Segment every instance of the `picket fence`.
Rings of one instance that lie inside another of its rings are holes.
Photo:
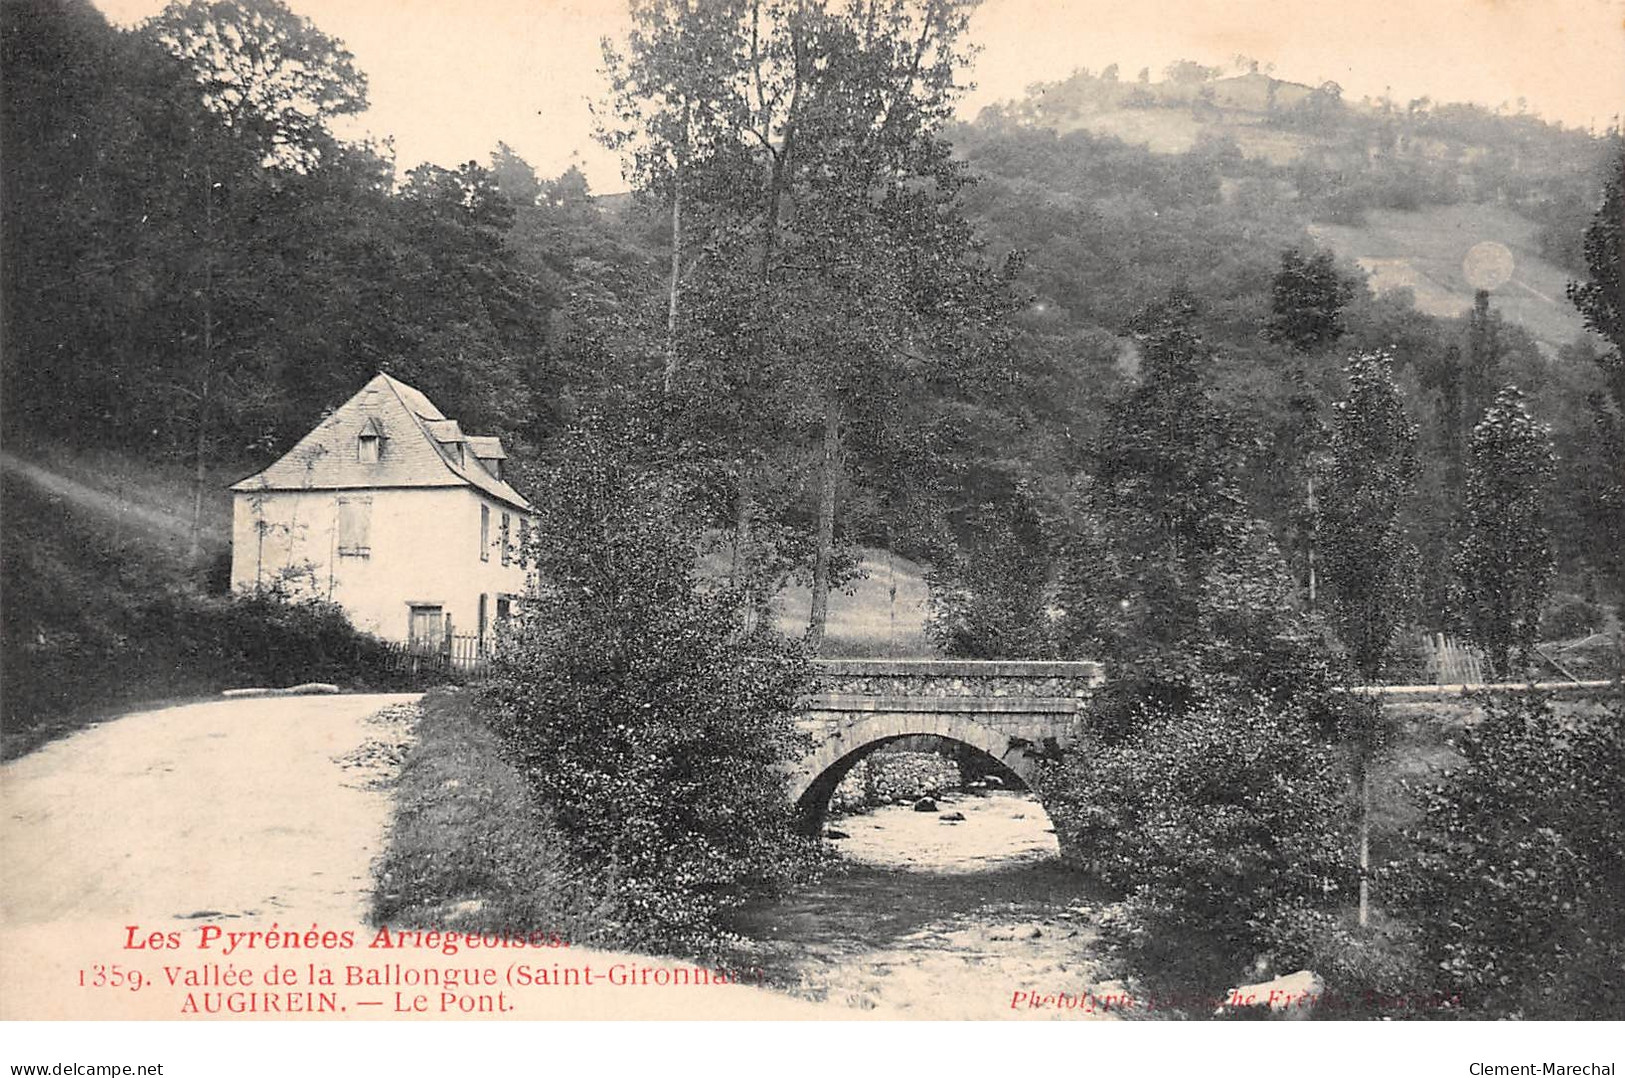
[[[1435,633],[1428,640],[1428,670],[1434,684],[1451,684],[1480,685],[1485,683],[1483,654],[1479,649],[1466,645],[1443,633]]]
[[[394,673],[408,674],[414,677],[442,677],[459,681],[479,681],[489,673],[491,662],[490,641],[475,634],[455,634],[438,641],[416,641],[387,644],[389,670]]]

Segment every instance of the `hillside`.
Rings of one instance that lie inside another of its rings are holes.
[[[1226,78],[1220,69],[1181,61],[1154,82],[1146,71],[1134,83],[1119,79],[1114,67],[1098,75],[1082,69],[1063,81],[1035,85],[1024,99],[988,110],[978,121],[979,135],[1039,130],[1096,139],[1095,153],[1106,152],[1099,139],[1142,150],[1165,165],[1140,164],[1141,177],[1181,167],[1189,177],[1211,177],[1226,214],[1255,219],[1277,231],[1303,229],[1309,241],[1330,247],[1347,265],[1363,268],[1377,294],[1409,288],[1420,312],[1443,317],[1460,317],[1471,305],[1475,288],[1488,287],[1503,318],[1526,327],[1549,357],[1584,331],[1564,292],[1568,280],[1585,275],[1579,239],[1593,209],[1611,140],[1517,114],[1422,99],[1345,101],[1334,82],[1315,87],[1275,79],[1256,68]],[[1462,261],[1479,244],[1500,245],[1479,251],[1511,256],[1511,277],[1469,280]],[[1136,184],[1165,213],[1176,206],[1158,198],[1157,184]]]
[[[1584,323],[1564,293],[1571,276],[1540,256],[1536,224],[1504,206],[1479,204],[1433,205],[1412,211],[1373,209],[1360,226],[1313,222],[1308,229],[1314,239],[1366,271],[1370,288],[1378,294],[1409,288],[1418,311],[1441,317],[1461,317],[1471,308],[1476,287],[1489,287],[1494,304],[1507,320],[1525,327],[1549,356],[1584,332]],[[1511,256],[1510,276],[1503,283],[1493,284],[1505,271],[1492,264],[1474,274],[1466,262],[1471,251],[1492,252],[1494,245],[1504,248]]]
[[[224,485],[246,471],[223,461],[208,473],[199,558],[191,558],[191,469],[110,451],[35,444],[25,457],[10,449],[0,454],[0,592],[3,596],[3,755],[9,758],[53,738],[136,705],[210,693],[232,685],[283,685],[312,680],[381,685],[388,680],[377,645],[359,636],[331,609],[287,606],[265,598],[226,599],[230,546],[230,499]]]

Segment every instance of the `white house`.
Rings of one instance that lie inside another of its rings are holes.
[[[232,586],[242,592],[277,586],[297,597],[316,596],[343,606],[357,627],[389,640],[439,646],[449,634],[478,636],[482,645],[527,589],[528,573],[522,553],[532,519],[531,506],[504,478],[505,454],[498,438],[466,435],[419,391],[381,372],[266,470],[234,484]]]

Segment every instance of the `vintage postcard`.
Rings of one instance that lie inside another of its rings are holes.
[[[1127,3],[1020,0],[3,0],[3,743],[0,783],[0,1016],[10,1023],[685,1020],[1091,1023],[1384,1022],[1420,1027],[1517,1019],[1586,1024],[1448,1060],[1477,1074],[1613,1074],[1618,1059],[1587,1032],[1624,1018],[1625,390],[1621,285],[1625,12],[1611,0]],[[28,1025],[62,1067],[74,1044]]]

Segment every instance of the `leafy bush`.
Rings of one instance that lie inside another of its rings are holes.
[[[617,908],[619,937],[631,944],[695,951],[717,942],[719,914],[754,892],[770,890],[807,865],[813,845],[794,836],[784,766],[808,747],[795,724],[795,701],[809,684],[810,666],[801,646],[768,629],[742,632],[738,597],[724,590],[706,590],[695,575],[697,530],[686,525],[681,487],[656,475],[641,472],[595,434],[566,436],[564,457],[541,486],[551,494],[542,508],[531,551],[545,585],[502,650],[485,699],[507,752],[566,837],[574,863],[601,875]]]
[[[1218,991],[1265,953],[1282,969],[1305,961],[1301,923],[1311,915],[1327,915],[1348,901],[1355,882],[1353,821],[1344,808],[1345,773],[1329,742],[1300,716],[1255,701],[1209,703],[1186,713],[1145,716],[1135,737],[1083,746],[1043,779],[1044,803],[1071,858],[1126,901],[1107,927],[1107,942],[1136,975],[1186,990]]]
[[[1043,521],[1024,494],[1009,506],[981,505],[972,512],[964,535],[936,560],[929,574],[930,615],[925,628],[930,639],[948,656],[983,659],[1051,657],[1054,649],[1049,611],[1049,541]]]
[[[404,685],[404,676],[393,669],[384,643],[353,628],[342,608],[323,602],[288,603],[269,597],[205,597],[186,591],[159,590],[123,605],[54,624],[8,646],[4,675],[5,720],[8,756],[78,726],[96,714],[139,703],[250,685],[281,687],[313,680],[369,688]]]
[[[1484,720],[1466,729],[1455,743],[1464,763],[1415,791],[1423,810],[1423,825],[1410,836],[1418,849],[1412,859],[1389,867],[1387,886],[1418,927],[1425,962],[1443,990],[1460,995],[1465,1012],[1477,1017],[1616,1018],[1625,1010],[1625,809],[1624,707],[1583,708],[1555,715],[1548,699],[1528,695],[1487,697]]]

